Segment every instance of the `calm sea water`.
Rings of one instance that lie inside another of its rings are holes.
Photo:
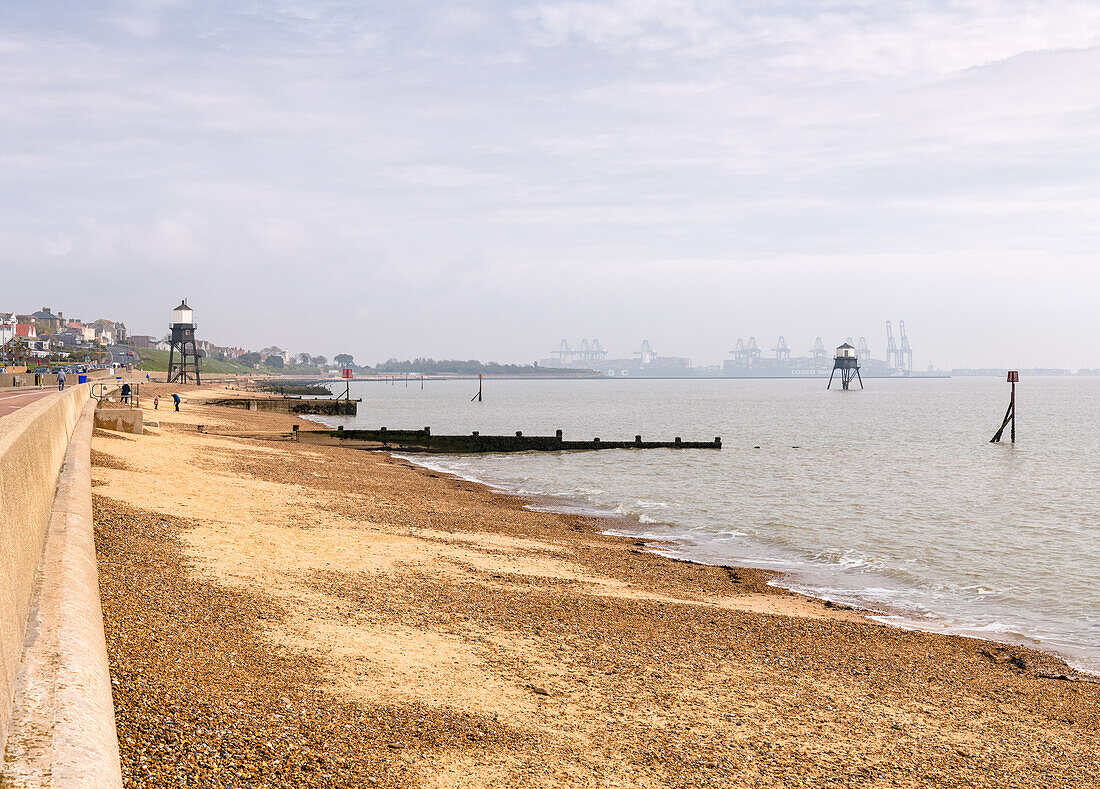
[[[1100,670],[1100,378],[1027,379],[1018,386],[1018,443],[989,444],[1007,405],[1009,385],[994,379],[868,380],[866,391],[826,391],[821,380],[486,381],[484,402],[470,403],[478,383],[467,381],[386,384],[352,383],[353,394],[363,399],[356,419],[328,421],[349,426],[432,429],[435,433],[550,434],[561,428],[567,438],[645,439],[723,440],[723,450],[665,450],[414,457],[419,462],[512,491],[556,498],[563,506],[627,515],[622,532],[662,541],[661,552],[702,560],[786,570],[785,587],[882,610],[885,622],[1025,643],[1058,652],[1086,671]]]

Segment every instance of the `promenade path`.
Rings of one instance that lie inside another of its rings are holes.
[[[0,393],[0,418],[8,415],[29,404],[49,395],[53,394],[58,390],[52,389],[42,389],[12,393]]]

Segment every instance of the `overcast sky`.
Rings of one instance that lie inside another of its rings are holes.
[[[224,344],[352,354],[361,362],[416,355],[522,361],[544,358],[563,339],[598,338],[613,356],[628,356],[647,338],[658,352],[718,364],[741,336],[771,348],[781,333],[798,355],[820,335],[829,346],[862,334],[881,358],[886,320],[905,319],[918,366],[1100,366],[1100,1],[712,2],[706,0],[293,2],[4,0],[0,16],[0,310],[59,309],[82,318],[113,317],[140,333],[162,334],[181,296],[194,307],[200,336]]]

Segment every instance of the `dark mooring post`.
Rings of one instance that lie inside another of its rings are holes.
[[[842,390],[848,390],[852,378],[858,379],[862,390],[863,386],[859,371],[858,356],[855,348],[850,343],[844,343],[836,349],[833,368],[831,372],[827,389],[831,388],[833,376],[838,369],[841,373]]]
[[[1011,385],[1010,403],[1001,426],[992,438],[990,443],[999,443],[1005,428],[1011,424],[1010,433],[1011,442],[1015,444],[1015,386],[1019,379],[1018,371],[1008,371],[1007,380]]]
[[[475,401],[482,402],[482,381],[483,377],[482,374],[479,374],[479,389],[477,394],[472,398],[471,397],[471,402]]]

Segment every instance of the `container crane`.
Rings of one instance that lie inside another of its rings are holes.
[[[887,320],[886,325],[887,342],[886,353],[886,360],[887,367],[895,368],[900,367],[900,362],[899,351],[894,339],[892,332],[891,322]]]
[[[651,364],[657,355],[651,346],[650,342],[647,339],[643,341],[641,350],[634,352],[634,355],[640,355],[640,363],[644,366]]]
[[[912,350],[907,335],[904,321],[899,321],[899,327],[901,346],[898,355],[899,367],[907,372],[912,372],[913,361],[912,356]]]
[[[828,359],[828,352],[823,343],[822,338],[816,338],[814,346],[809,350],[813,358],[815,367],[823,366]]]

